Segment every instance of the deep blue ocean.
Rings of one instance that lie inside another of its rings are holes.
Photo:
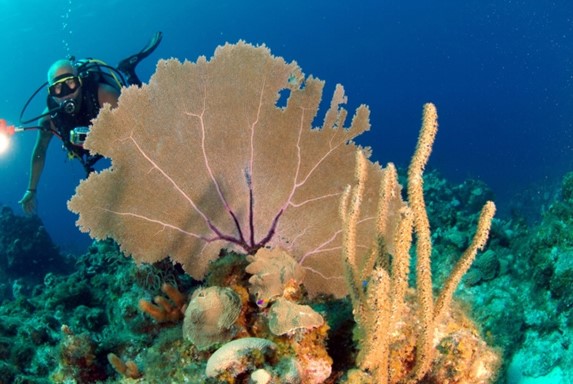
[[[172,57],[194,61],[201,55],[210,57],[218,45],[242,39],[253,44],[266,44],[274,55],[297,61],[305,73],[326,80],[325,98],[329,98],[336,83],[344,84],[349,100],[348,107],[350,111],[360,104],[370,105],[372,129],[358,141],[373,148],[373,158],[384,164],[391,161],[405,167],[415,147],[423,103],[430,101],[438,106],[440,129],[429,165],[454,182],[477,177],[493,189],[503,215],[514,196],[527,192],[543,196],[568,171],[573,170],[573,4],[571,0],[549,1],[494,1],[484,0],[454,1],[334,1],[312,0],[268,1],[174,1],[0,0],[0,118],[17,125],[21,109],[33,92],[45,81],[47,69],[52,62],[69,55],[98,58],[113,65],[142,48],[155,31],[163,31],[164,39],[158,49],[137,68],[140,78],[146,82],[153,73],[157,59]],[[38,192],[38,212],[54,241],[65,251],[83,253],[91,240],[75,228],[76,216],[67,210],[66,203],[84,173],[79,163],[68,160],[58,141],[53,139]],[[0,156],[0,203],[22,213],[17,203],[27,187],[31,151],[35,140],[35,131],[13,135],[10,149]],[[45,103],[45,93],[41,93],[28,108],[26,118],[40,113]]]

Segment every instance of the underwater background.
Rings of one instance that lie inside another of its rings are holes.
[[[404,2],[394,1],[326,2],[187,1],[144,2],[118,1],[1,1],[1,80],[3,95],[0,99],[0,118],[17,125],[21,108],[32,93],[45,81],[47,68],[56,59],[72,55],[78,58],[94,57],[113,65],[142,48],[155,31],[162,31],[165,37],[156,52],[138,66],[138,73],[144,81],[154,72],[156,59],[172,57],[194,61],[199,55],[212,56],[216,46],[242,39],[253,44],[266,44],[274,55],[297,61],[304,71],[326,81],[325,95],[331,94],[336,83],[344,84],[348,98],[348,110],[365,103],[371,107],[372,130],[360,138],[360,142],[373,147],[373,158],[384,164],[390,161],[403,166],[409,161],[418,132],[421,106],[430,101],[438,106],[441,127],[430,163],[450,180],[461,181],[469,177],[481,179],[492,188],[501,211],[506,213],[512,199],[528,190],[542,198],[547,186],[556,184],[564,173],[573,167],[573,51],[572,32],[573,4],[568,0],[543,2],[527,1]],[[65,249],[80,251],[90,242],[87,236],[78,233],[74,225],[75,217],[64,207],[83,173],[78,163],[68,161],[59,144],[54,140],[39,190],[39,213],[54,240]],[[17,202],[26,190],[30,155],[36,132],[27,132],[15,136],[11,150],[0,157],[1,203],[18,209]],[[41,94],[28,109],[25,117],[32,117],[43,108],[44,98]]]
[[[563,226],[556,237],[572,236],[570,195],[559,195],[561,188],[571,188],[572,178],[562,179],[573,167],[573,1],[554,1],[328,1],[96,1],[64,0],[58,1],[0,0],[0,85],[0,118],[17,125],[22,107],[37,88],[45,81],[47,68],[53,61],[68,56],[97,58],[113,65],[142,48],[155,31],[163,31],[163,40],[155,52],[136,68],[144,83],[154,71],[157,59],[174,57],[194,61],[200,56],[212,57],[216,46],[241,40],[254,44],[266,44],[273,54],[298,63],[307,76],[312,75],[326,81],[324,98],[328,100],[338,82],[345,87],[350,112],[362,103],[370,106],[372,128],[357,141],[373,148],[373,160],[406,167],[413,152],[419,130],[422,105],[428,101],[437,104],[440,127],[428,167],[440,173],[434,176],[435,198],[446,211],[452,194],[438,192],[438,186],[449,186],[457,200],[479,187],[487,190],[498,206],[498,217],[509,220],[519,217],[532,226],[545,222]],[[38,214],[48,234],[62,253],[77,254],[105,252],[89,246],[93,241],[74,226],[77,218],[65,206],[85,172],[78,162],[68,160],[58,141],[53,139],[38,191]],[[35,131],[13,135],[10,148],[0,155],[0,203],[19,215],[23,214],[17,203],[28,184],[30,155],[35,141]],[[541,261],[532,255],[521,263],[540,263],[548,285],[552,272],[567,270],[560,275],[566,283],[552,283],[556,312],[572,309],[557,292],[573,279],[573,268],[549,266],[550,260],[560,260],[547,232],[524,229],[519,241],[545,249],[546,258]],[[43,92],[28,107],[24,119],[40,114],[46,100]],[[539,317],[550,316],[541,309],[523,323],[531,327],[544,323]],[[565,341],[548,337],[537,351]],[[519,263],[515,249],[503,253],[512,255],[506,263]],[[551,332],[571,328],[571,324],[550,325]],[[507,225],[502,243],[513,241]],[[557,356],[544,372],[561,364]],[[480,209],[476,202],[466,214],[473,215]],[[510,278],[499,285],[521,282]],[[503,341],[515,348],[518,341]],[[544,286],[538,282],[532,290],[537,291]],[[524,314],[525,308],[516,306],[515,311]],[[567,260],[573,259],[573,251],[568,251]],[[514,275],[524,279],[524,270]]]

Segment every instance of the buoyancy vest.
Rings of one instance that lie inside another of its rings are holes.
[[[72,114],[67,113],[62,110],[60,110],[51,115],[51,119],[57,132],[56,132],[61,139],[65,148],[71,155],[76,156],[81,159],[90,153],[81,146],[72,144],[70,140],[70,133],[74,128],[81,127],[87,127],[91,125],[91,121],[98,115],[100,108],[98,96],[98,91],[100,83],[96,80],[100,77],[95,74],[88,72],[88,75],[82,78],[82,95],[79,110]],[[54,101],[52,97],[48,96],[47,103],[48,109],[53,110],[58,108],[58,104]]]

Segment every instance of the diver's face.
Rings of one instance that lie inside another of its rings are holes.
[[[80,78],[67,68],[63,68],[55,72],[53,79],[50,79],[48,90],[50,95],[58,102],[68,99],[77,99],[81,89],[81,82]]]

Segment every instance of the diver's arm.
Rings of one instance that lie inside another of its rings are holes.
[[[115,108],[118,104],[119,93],[117,89],[107,84],[104,83],[99,85],[98,92],[98,100],[101,108],[105,103],[110,104],[112,108]]]
[[[39,181],[41,175],[44,167],[47,150],[50,142],[53,136],[53,134],[49,131],[43,129],[38,131],[37,139],[32,153],[31,164],[30,177],[28,185],[28,190],[36,191]],[[42,124],[52,124],[48,121]]]
[[[36,203],[35,199],[37,187],[44,167],[47,150],[50,141],[53,135],[50,131],[43,129],[38,131],[37,138],[32,154],[28,187],[22,198],[18,203],[21,204],[25,213],[30,214],[34,213],[36,209]],[[51,121],[46,119],[39,123],[44,126],[52,124]]]

